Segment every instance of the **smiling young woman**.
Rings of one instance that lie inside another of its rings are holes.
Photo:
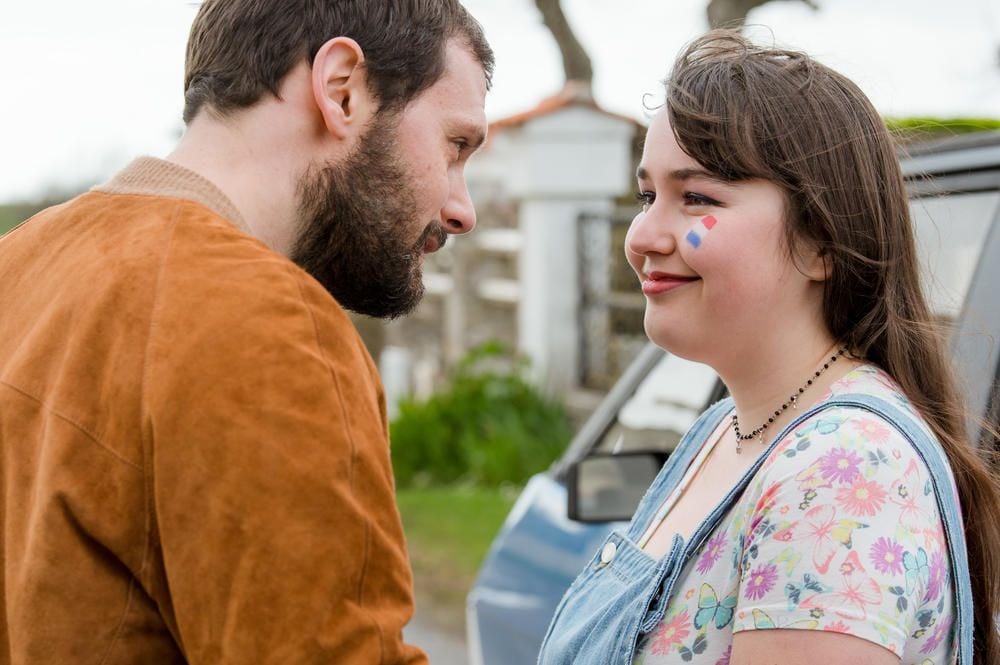
[[[625,251],[647,298],[645,329],[652,340],[676,355],[705,363],[717,370],[732,394],[698,419],[651,487],[626,531],[613,533],[567,592],[549,628],[538,662],[738,665],[803,663],[814,665],[1000,663],[995,617],[1000,609],[1000,498],[994,473],[964,432],[964,415],[943,344],[921,289],[907,201],[892,141],[874,108],[853,82],[799,52],[756,46],[735,32],[714,31],[694,42],[679,58],[667,83],[667,102],[652,119],[637,175],[641,207],[627,235]]]

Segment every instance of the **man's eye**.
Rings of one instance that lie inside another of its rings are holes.
[[[719,202],[707,196],[693,192],[684,192],[684,199],[685,205],[700,206],[715,206],[720,205]]]
[[[652,205],[655,200],[655,194],[651,192],[645,191],[641,191],[636,194],[636,200],[640,202],[642,206],[644,213]]]

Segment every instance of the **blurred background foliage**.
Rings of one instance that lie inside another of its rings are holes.
[[[405,400],[400,403],[398,416],[392,423],[390,436],[393,465],[398,485],[423,487],[459,483],[488,487],[524,483],[532,475],[547,468],[565,448],[572,434],[570,421],[562,404],[544,396],[529,380],[527,360],[514,355],[502,345],[494,342],[470,350],[452,373],[444,388],[423,401]]]
[[[887,126],[894,134],[898,140],[904,143],[911,143],[963,134],[985,131],[1000,131],[1000,119],[976,118],[953,118],[909,117],[903,118],[887,117],[883,119]]]
[[[39,211],[73,197],[77,192],[68,192],[61,194],[50,194],[36,200],[11,203],[0,205],[0,235],[4,234]]]
[[[393,468],[397,482],[397,501],[408,540],[418,607],[438,628],[459,638],[463,635],[465,597],[493,539],[510,510],[522,484],[534,474],[547,468],[566,447],[572,433],[569,419],[562,404],[547,398],[529,382],[529,363],[495,341],[470,350],[453,371],[445,385],[426,400],[402,400],[398,414],[389,428]]]

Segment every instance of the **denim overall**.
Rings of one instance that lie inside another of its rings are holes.
[[[570,586],[555,612],[539,654],[538,665],[632,665],[640,639],[657,628],[663,617],[679,574],[739,498],[749,482],[776,445],[805,420],[825,408],[856,407],[880,416],[910,441],[927,466],[944,526],[951,566],[956,615],[954,633],[957,643],[958,665],[972,665],[973,630],[972,597],[966,545],[956,491],[946,458],[940,447],[910,415],[885,399],[863,394],[838,395],[807,410],[780,433],[748,471],[694,531],[688,542],[676,534],[667,553],[658,560],[646,555],[636,544],[665,497],[675,488],[698,453],[700,445],[734,407],[730,398],[717,403],[698,419],[669,458],[641,502],[625,534],[612,532],[590,562]]]

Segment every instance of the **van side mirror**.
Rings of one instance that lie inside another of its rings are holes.
[[[570,466],[567,474],[568,518],[582,522],[628,521],[632,517],[640,501],[670,454],[662,451],[629,451],[615,454],[605,453],[595,453]]]

